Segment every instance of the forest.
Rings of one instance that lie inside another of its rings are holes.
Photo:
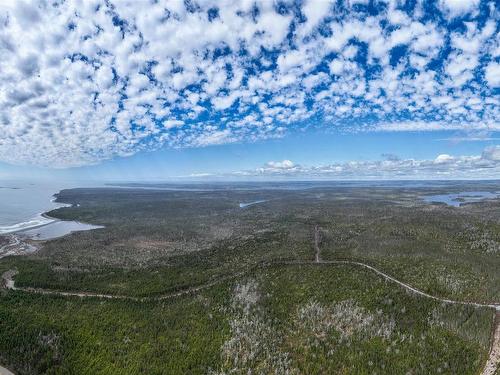
[[[468,188],[460,185],[429,188],[400,188],[326,187],[302,189],[203,189],[192,191],[133,188],[72,189],[59,192],[57,200],[73,205],[47,213],[54,217],[103,225],[102,229],[75,233],[43,243],[35,254],[0,258],[0,274],[14,269],[16,290],[0,289],[0,363],[19,374],[179,374],[270,374],[352,373],[477,374],[485,364],[490,346],[494,312],[491,307],[439,301],[423,294],[460,302],[496,303],[500,302],[500,200],[462,204],[461,208],[423,201],[422,196]],[[356,262],[370,266],[423,292],[416,294]],[[119,298],[77,297],[77,293],[103,294]],[[264,201],[240,209],[240,202]]]

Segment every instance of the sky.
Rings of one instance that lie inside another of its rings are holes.
[[[0,0],[0,178],[90,179],[103,180],[278,179],[463,179],[500,178],[500,12],[498,2],[485,0],[352,0],[266,1],[58,0],[43,1]]]

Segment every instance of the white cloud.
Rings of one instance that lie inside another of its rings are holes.
[[[490,87],[500,87],[500,65],[499,63],[491,62],[485,69],[485,77]]]
[[[184,125],[184,121],[176,120],[167,120],[163,122],[163,124],[166,128],[170,129],[171,128],[178,127]]]
[[[211,0],[196,2],[171,1],[99,0],[52,2],[0,1],[0,161],[56,167],[80,166],[159,147],[189,147],[279,137],[314,118],[333,127],[341,125],[352,130],[388,131],[477,130],[494,131],[499,129],[500,110],[494,93],[499,84],[500,41],[495,33],[497,12],[491,4],[491,16],[482,22],[470,18],[477,14],[478,1],[441,0],[437,5],[456,22],[467,13],[468,21],[452,32],[444,21],[425,16],[422,6],[411,13],[397,8],[398,2],[389,2],[374,14],[366,13],[361,1],[307,1],[300,3],[262,1]],[[434,68],[430,68],[443,53],[449,39],[452,51]],[[395,47],[401,48],[400,56],[396,56]],[[301,12],[291,9],[298,4]]]
[[[433,121],[426,122],[424,121],[401,121],[403,122],[383,123],[367,127],[370,130],[385,132],[406,132],[429,131],[448,131],[453,130],[476,131],[500,131],[500,122],[486,122],[479,124],[465,124],[458,122],[444,123]]]
[[[234,102],[237,98],[237,93],[232,93],[232,94],[225,96],[221,96],[212,98],[212,102],[215,108],[219,110],[223,110],[229,108]]]
[[[259,177],[284,177],[289,178],[350,179],[390,179],[413,178],[417,179],[434,178],[441,178],[445,179],[462,178],[470,179],[477,178],[497,178],[500,174],[500,146],[486,147],[481,156],[453,156],[445,154],[438,155],[435,159],[431,160],[401,159],[394,155],[385,155],[385,160],[363,161],[352,161],[316,166],[308,166],[296,164],[289,160],[279,162],[273,161],[266,163],[263,167],[250,170],[233,172],[232,176]]]
[[[434,161],[435,164],[443,164],[452,162],[454,159],[455,158],[447,154],[441,154],[437,156]]]
[[[443,11],[450,15],[451,17],[455,17],[460,15],[469,13],[477,10],[478,6],[480,2],[479,0],[439,0],[439,4]]]
[[[306,17],[306,21],[301,25],[299,31],[301,37],[307,36],[329,13],[330,9],[336,0],[308,0],[303,4],[302,11]]]
[[[329,68],[331,73],[337,75],[343,74],[342,73],[344,69],[344,62],[339,59],[333,59],[329,64]]]
[[[291,169],[295,166],[293,162],[289,160],[284,160],[280,162],[271,161],[266,164],[267,166],[268,167],[274,169]]]
[[[500,145],[496,145],[498,146],[490,146],[486,148],[485,149],[482,154],[482,158],[488,160],[499,162],[500,162]]]
[[[289,54],[279,56],[277,63],[281,71],[285,73],[287,72],[292,68],[299,66],[306,60],[306,56],[305,56],[300,52],[302,51],[292,51],[288,53]]]
[[[227,129],[224,130],[217,130],[206,132],[196,137],[193,143],[198,146],[202,146],[215,145],[225,143],[230,143],[236,140],[231,134],[231,132]]]

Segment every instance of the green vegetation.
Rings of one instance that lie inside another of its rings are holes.
[[[499,201],[470,204],[460,208],[423,204],[419,197],[436,191],[385,189],[338,189],[296,191],[239,191],[181,192],[116,189],[78,189],[61,192],[59,200],[81,205],[54,211],[50,215],[105,225],[105,229],[79,233],[46,243],[43,249],[33,257],[10,261],[21,271],[17,279],[18,285],[33,286],[64,290],[85,290],[142,296],[159,294],[212,279],[268,259],[313,259],[312,234],[315,223],[321,226],[323,259],[354,259],[374,265],[423,290],[436,295],[475,301],[500,301],[500,218]],[[252,201],[261,197],[270,201],[241,210],[237,203]]]
[[[12,366],[21,374],[44,373],[106,374],[110,373],[151,374],[190,373],[194,374],[217,373],[247,373],[248,368],[260,369],[266,373],[287,369],[292,373],[303,374],[317,373],[321,369],[329,373],[399,373],[411,370],[416,374],[443,373],[475,374],[483,363],[488,346],[492,312],[487,309],[446,305],[407,293],[370,272],[353,267],[313,266],[277,266],[258,270],[239,280],[218,285],[197,295],[150,303],[41,296],[15,292],[4,293],[1,297],[0,348],[3,363]]]
[[[351,205],[341,210],[350,212],[348,221],[337,217],[322,221],[322,246],[324,259],[351,259],[363,261],[375,266],[408,283],[434,295],[458,299],[485,302],[500,301],[500,216],[492,217],[484,215],[481,211],[482,207],[494,204],[498,209],[499,203],[481,203],[464,206],[458,209],[439,205],[434,206],[416,205],[412,207],[367,205],[361,206]]]
[[[15,285],[66,291],[85,291],[150,298],[202,284],[244,271],[245,276],[221,282],[196,294],[159,301],[142,302],[34,295],[21,292],[0,290],[0,363],[22,374],[43,373],[108,374],[223,373],[246,374],[249,367],[260,373],[348,373],[477,374],[487,356],[493,314],[490,309],[446,304],[409,294],[396,284],[387,282],[371,271],[348,265],[277,265],[273,261],[315,260],[314,231],[318,225],[321,260],[349,259],[364,262],[430,294],[460,300],[500,302],[500,201],[479,202],[458,208],[423,203],[419,197],[450,190],[414,188],[354,188],[340,187],[299,190],[243,190],[175,191],[135,189],[77,189],[61,191],[58,200],[75,205],[51,212],[51,216],[102,225],[106,228],[78,233],[46,242],[37,254],[0,259],[0,273],[16,268]],[[239,204],[263,199],[267,202],[240,209]],[[460,192],[461,185],[446,188]]]

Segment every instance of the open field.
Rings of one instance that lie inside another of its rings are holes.
[[[433,188],[345,187],[296,190],[238,190],[176,191],[136,189],[76,189],[60,192],[58,200],[76,205],[51,212],[56,217],[106,226],[102,229],[77,233],[47,242],[33,255],[0,259],[0,273],[16,269],[15,286],[81,293],[101,293],[147,299],[143,300],[111,300],[31,294],[9,290],[1,291],[0,363],[21,373],[233,373],[245,373],[250,367],[258,373],[352,373],[477,374],[483,367],[488,356],[494,312],[491,308],[446,304],[412,293],[368,270],[351,265],[314,264],[315,260],[329,261],[342,260],[362,262],[435,297],[491,304],[500,302],[500,200],[467,204],[457,208],[423,202],[421,196],[468,189],[467,184]],[[156,297],[206,284],[210,286],[193,293],[159,301]],[[240,202],[266,201],[240,209]],[[498,185],[486,184],[483,189],[500,190]],[[284,264],[303,261],[311,264]]]

